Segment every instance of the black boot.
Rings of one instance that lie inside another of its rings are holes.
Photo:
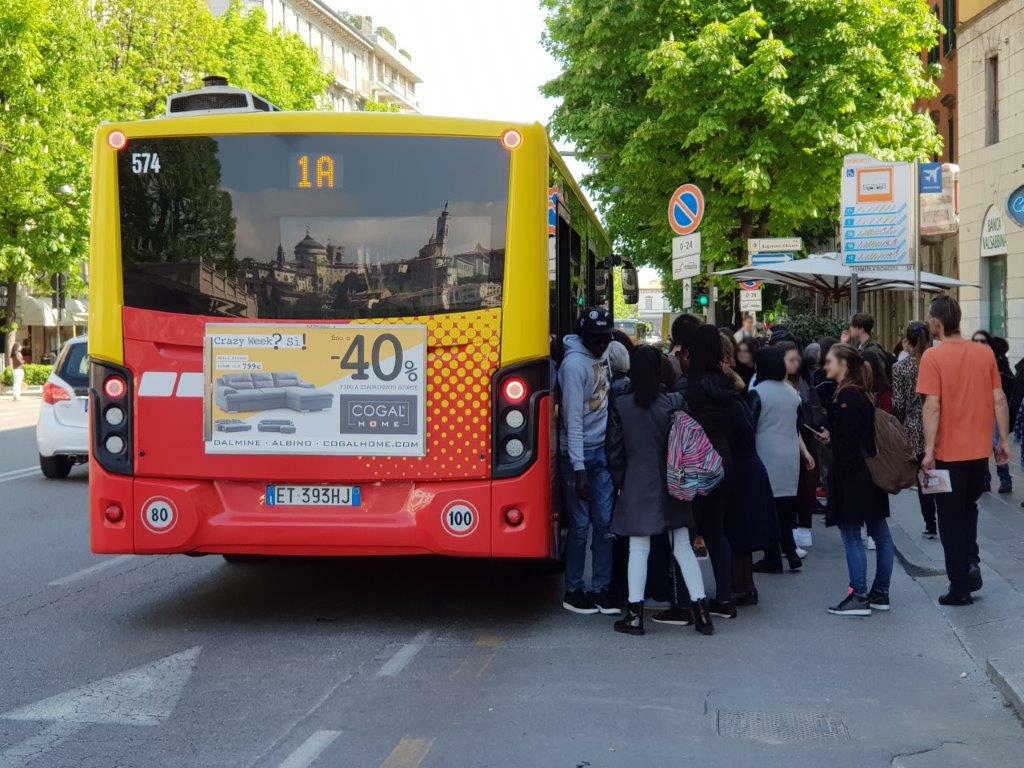
[[[614,627],[615,631],[634,635],[645,635],[644,622],[644,602],[638,602],[636,603],[628,603],[627,610],[623,618],[614,623]]]
[[[706,635],[713,635],[714,629],[706,598],[692,602],[692,606],[695,630],[700,633]]]
[[[787,559],[789,566],[790,572],[796,572],[801,570],[802,566],[802,561],[800,557],[795,554],[790,554],[792,555],[787,555]]]

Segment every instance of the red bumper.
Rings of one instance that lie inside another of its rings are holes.
[[[537,462],[521,476],[513,479],[440,482],[360,482],[361,505],[353,508],[267,507],[264,502],[265,482],[124,477],[106,472],[93,460],[90,467],[90,514],[92,550],[97,553],[222,553],[296,556],[423,555],[432,554],[468,557],[552,558],[552,469],[548,430],[541,429]],[[455,531],[444,523],[453,504],[466,505],[476,513],[471,531]],[[170,507],[173,523],[152,523],[144,518],[151,505]],[[523,512],[523,524],[513,527],[505,523],[505,512],[513,507]],[[123,509],[123,519],[111,523],[104,511],[113,504]]]

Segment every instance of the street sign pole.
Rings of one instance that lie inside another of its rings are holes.
[[[716,317],[717,292],[713,285],[708,285],[708,304],[707,323],[714,326],[717,325]],[[708,263],[708,275],[712,275],[715,270],[715,262]]]
[[[914,207],[913,216],[914,225],[913,230],[914,266],[914,319],[922,320],[921,291],[921,260],[920,193],[920,163],[916,159],[914,163],[912,203]]]
[[[856,271],[851,271],[851,289],[850,293],[851,305],[851,314],[857,314],[859,310],[858,281],[858,276]]]

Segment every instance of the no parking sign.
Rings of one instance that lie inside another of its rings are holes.
[[[703,217],[705,204],[702,192],[696,185],[687,183],[678,187],[670,198],[668,205],[668,222],[673,231],[679,235],[688,235],[696,231],[699,227]]]

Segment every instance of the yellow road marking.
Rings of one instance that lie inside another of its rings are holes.
[[[504,645],[505,638],[495,635],[481,635],[475,642],[474,646],[460,665],[452,675],[453,678],[462,679],[480,679],[489,668],[498,649]]]
[[[380,768],[418,768],[426,757],[434,744],[434,739],[427,740],[402,738],[385,761],[381,764]]]
[[[505,644],[505,639],[496,635],[482,635],[476,639],[476,645],[485,647],[496,648],[500,647]]]

